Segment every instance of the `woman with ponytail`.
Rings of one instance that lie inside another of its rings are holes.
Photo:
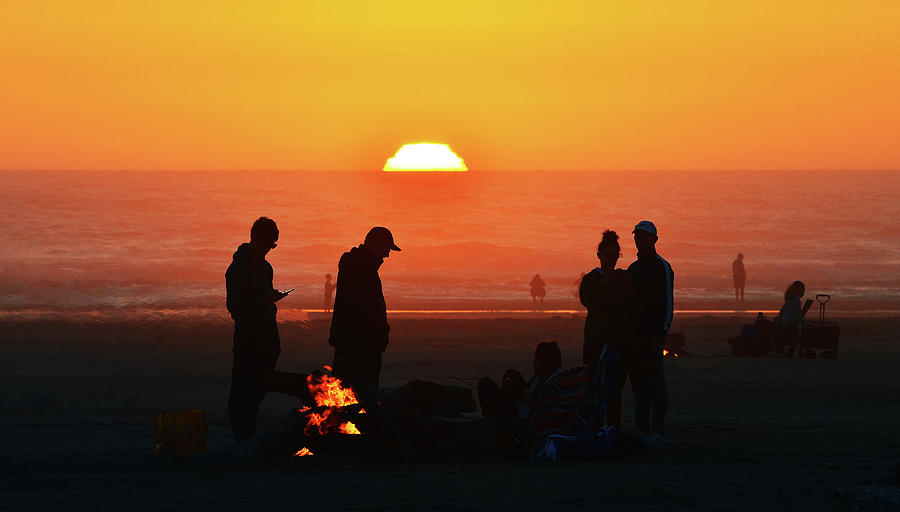
[[[615,268],[621,252],[616,231],[605,230],[597,249],[597,256],[600,260],[600,267],[595,268],[583,277],[579,290],[580,301],[587,309],[587,315],[585,320],[583,354],[584,362],[595,371],[597,362],[605,346],[611,342],[619,353],[620,363],[619,379],[615,391],[609,395],[606,423],[621,428],[621,391],[625,383],[631,356],[631,343],[634,333],[635,300],[627,271]]]

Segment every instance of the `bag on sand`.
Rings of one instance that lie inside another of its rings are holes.
[[[207,414],[205,410],[185,410],[181,411],[170,411],[153,415],[153,420],[157,455],[181,455],[206,453],[207,447]]]

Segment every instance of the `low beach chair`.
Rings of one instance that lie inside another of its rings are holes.
[[[583,406],[590,389],[590,375],[588,366],[585,365],[559,370],[550,376],[539,394],[531,422],[531,430],[530,435],[532,444],[539,443],[550,434],[565,433],[570,433],[580,428],[591,426],[593,420]]]

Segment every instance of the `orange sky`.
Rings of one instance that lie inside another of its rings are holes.
[[[6,1],[0,7],[0,168],[179,169],[379,169],[403,142],[436,141],[449,143],[471,169],[553,169],[900,168],[900,1],[822,1],[494,2],[459,0],[451,2],[144,2],[84,1]]]

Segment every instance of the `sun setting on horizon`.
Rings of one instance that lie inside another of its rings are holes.
[[[383,171],[419,171],[464,172],[468,170],[463,160],[452,151],[447,144],[431,143],[416,143],[403,145],[393,157],[389,158],[385,164]]]
[[[525,2],[514,5],[463,0],[450,3],[413,1],[341,3],[268,0],[261,3],[64,1],[44,0],[0,8],[0,67],[7,78],[0,83],[0,169],[219,170],[237,169],[370,170],[409,138],[448,144],[478,170],[549,170],[896,169],[900,164],[900,146],[896,142],[896,121],[900,116],[900,2],[865,0],[859,2],[658,0],[643,2]],[[409,170],[403,157],[391,170]]]

